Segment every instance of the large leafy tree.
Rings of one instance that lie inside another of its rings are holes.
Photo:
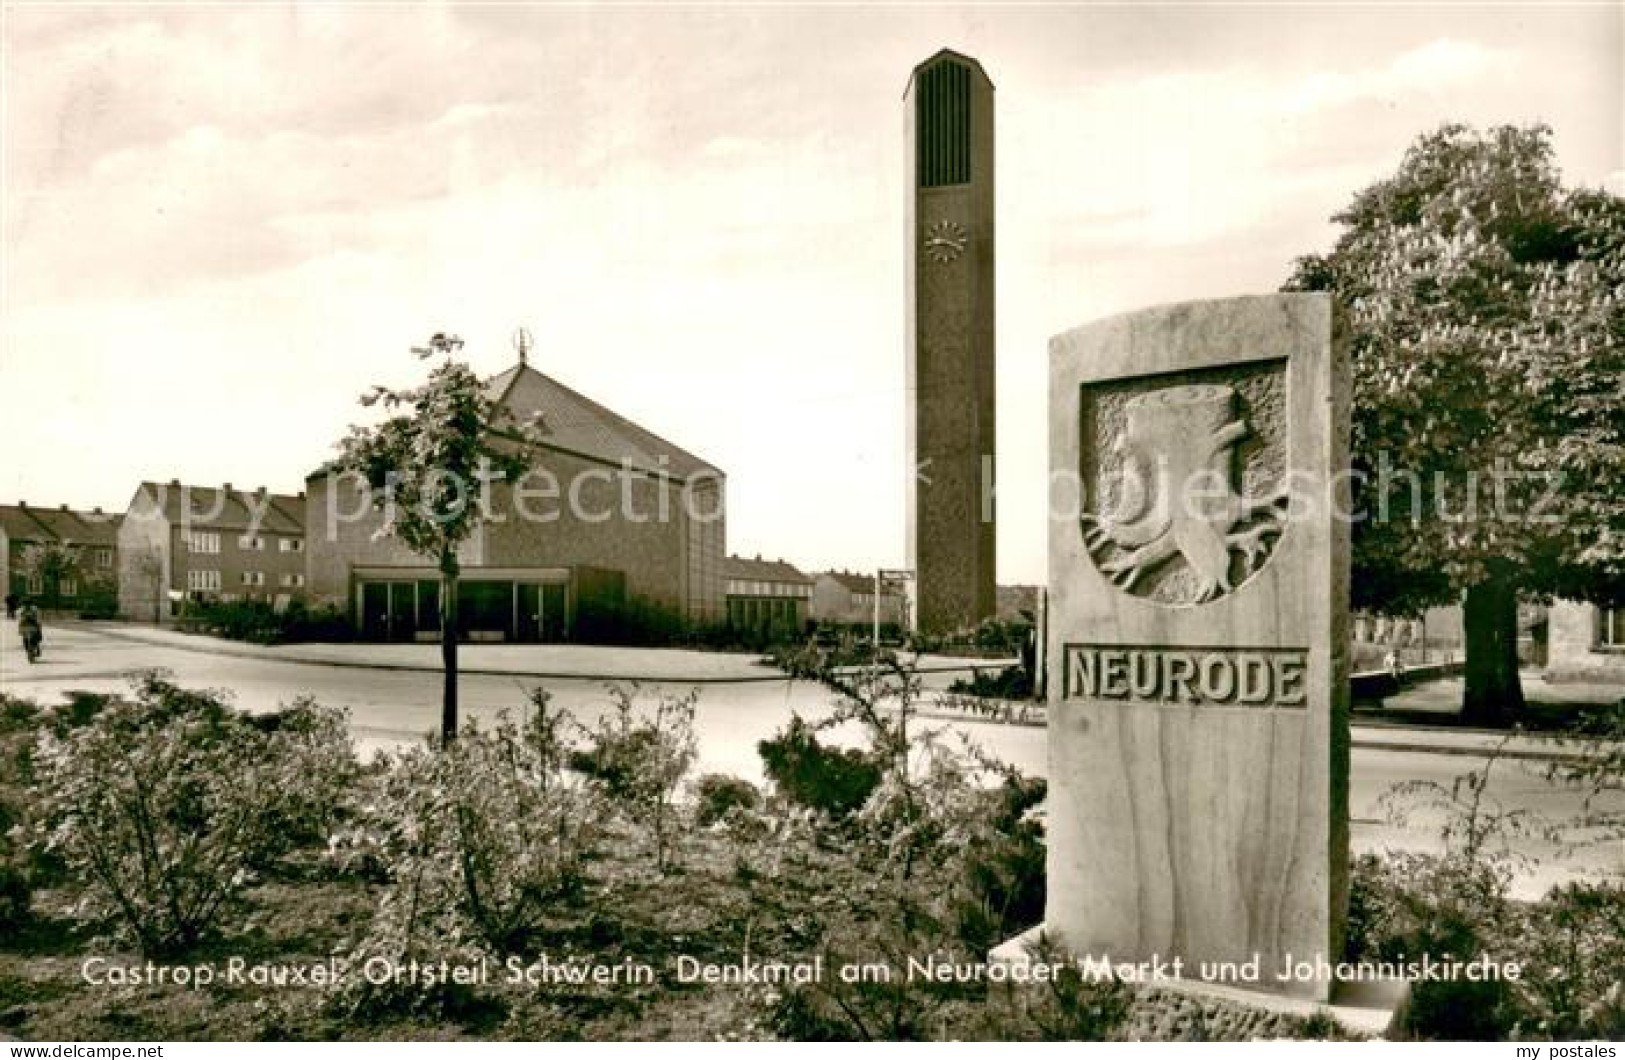
[[[1516,657],[1518,597],[1618,598],[1625,587],[1625,265],[1625,201],[1602,191],[1564,188],[1553,160],[1550,130],[1543,126],[1477,129],[1448,124],[1416,140],[1393,175],[1365,189],[1334,220],[1346,226],[1329,254],[1299,259],[1288,289],[1334,291],[1347,309],[1354,373],[1354,604],[1400,614],[1459,599],[1464,605],[1467,660],[1463,715],[1472,722],[1501,723],[1524,708]]]
[[[400,390],[378,386],[360,399],[364,406],[380,405],[392,414],[381,422],[353,427],[341,443],[336,470],[359,475],[367,483],[374,506],[385,514],[379,535],[390,535],[436,564],[440,577],[440,639],[444,674],[442,740],[454,741],[458,725],[458,590],[461,567],[459,549],[489,513],[483,509],[490,494],[487,483],[518,480],[530,467],[534,451],[531,426],[496,419],[498,408],[473,370],[457,357],[463,340],[437,332],[424,347],[413,348],[420,359],[440,359],[421,386]]]

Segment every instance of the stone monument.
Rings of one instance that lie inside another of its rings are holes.
[[[995,521],[993,469],[995,449],[994,124],[992,83],[975,59],[944,49],[914,68],[905,96],[907,158],[911,177],[906,207],[907,477],[907,565],[915,571],[916,607],[911,610],[918,629],[937,633],[970,626],[995,613]]]
[[[1283,971],[1287,960],[1338,962],[1347,885],[1348,667],[1348,363],[1331,300],[1323,294],[1286,294],[1164,306],[1112,318],[1061,334],[1050,342],[1050,446],[1053,496],[1049,540],[1049,769],[1047,934],[1073,954],[1133,963],[1160,960],[1181,976],[1316,1001],[1329,998],[1329,974]]]

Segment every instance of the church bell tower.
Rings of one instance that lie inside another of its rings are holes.
[[[993,85],[977,60],[945,49],[915,67],[905,92],[906,139],[909,180],[906,223],[908,557],[915,574],[917,628],[928,633],[967,627],[995,614],[995,269]]]

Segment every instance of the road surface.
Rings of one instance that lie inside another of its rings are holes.
[[[361,753],[408,743],[438,727],[441,687],[439,673],[219,654],[132,640],[114,631],[83,626],[47,627],[43,661],[30,666],[24,658],[12,623],[0,632],[0,687],[10,694],[48,702],[71,690],[116,691],[126,687],[128,672],[152,667],[167,669],[181,685],[229,689],[236,704],[251,711],[268,710],[306,693],[324,704],[346,708]],[[641,685],[642,696],[676,695],[699,689],[696,723],[700,771],[729,773],[761,781],[756,743],[776,733],[796,711],[813,718],[829,710],[830,692],[812,683],[783,679],[719,682],[695,684],[657,683]],[[1358,852],[1391,848],[1438,850],[1437,816],[1395,823],[1378,802],[1394,785],[1413,780],[1448,785],[1483,761],[1470,755],[1427,753],[1368,745],[1379,735],[1392,744],[1410,735],[1356,728],[1350,794],[1353,844]],[[554,701],[588,724],[610,705],[604,681],[578,678],[529,678],[518,675],[464,675],[459,689],[465,718],[488,723],[504,710],[520,715],[534,686],[545,685]],[[1556,823],[1575,819],[1582,810],[1581,795],[1548,782],[1542,761],[1501,761],[1493,769],[1486,797],[1490,805],[1537,814]],[[1514,843],[1515,851],[1539,860],[1518,874],[1518,892],[1532,895],[1561,880],[1597,873],[1625,874],[1625,843],[1615,840],[1571,850],[1526,837]],[[1048,772],[1043,728],[932,719],[921,723],[967,733],[986,749],[1027,772],[1042,775]],[[617,653],[599,649],[591,656],[598,668],[649,674],[649,654],[628,648]],[[773,672],[736,660],[704,660],[698,665],[759,678]],[[548,647],[514,647],[506,650],[540,660],[534,669],[547,669]],[[484,648],[480,658],[503,660],[502,648]],[[945,686],[949,675],[930,675],[929,685]],[[349,646],[354,658],[366,658],[367,647]],[[1609,807],[1625,813],[1624,795]],[[1452,739],[1418,731],[1414,738]],[[841,739],[855,741],[859,734],[846,730]]]

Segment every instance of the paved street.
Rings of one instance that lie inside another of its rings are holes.
[[[349,710],[358,745],[365,752],[415,739],[439,724],[439,673],[408,669],[372,669],[358,664],[414,665],[434,654],[421,646],[307,646],[269,650],[167,634],[161,642],[134,639],[139,629],[48,626],[43,660],[31,667],[24,658],[12,623],[0,633],[0,685],[11,694],[49,701],[71,689],[119,690],[129,671],[154,667],[169,669],[181,685],[230,688],[238,706],[265,711],[304,693]],[[465,675],[460,691],[466,717],[487,722],[503,710],[522,710],[529,688],[544,684],[559,704],[588,722],[609,704],[603,680],[584,677],[528,677],[520,671],[559,673],[628,673],[644,677],[644,695],[673,694],[699,689],[697,724],[702,769],[761,779],[755,744],[781,728],[795,710],[812,717],[826,712],[830,694],[816,685],[779,678],[747,656],[560,646],[474,646],[463,653],[466,665],[486,672]],[[1356,727],[1350,805],[1356,849],[1432,849],[1437,820],[1419,819],[1402,828],[1385,820],[1377,799],[1394,784],[1427,779],[1446,785],[1481,762],[1472,755],[1413,751],[1424,743],[1459,750],[1494,742],[1489,738],[1435,730]],[[1498,762],[1487,795],[1505,807],[1526,809],[1556,821],[1570,820],[1580,812],[1580,796],[1546,781],[1543,761]],[[1618,841],[1566,851],[1526,838],[1515,849],[1542,860],[1520,876],[1519,891],[1528,893],[1585,872],[1625,872],[1625,846]],[[969,733],[988,750],[1032,773],[1046,773],[1044,729],[935,719],[929,722]],[[952,677],[947,672],[928,675],[927,686],[942,688]]]

